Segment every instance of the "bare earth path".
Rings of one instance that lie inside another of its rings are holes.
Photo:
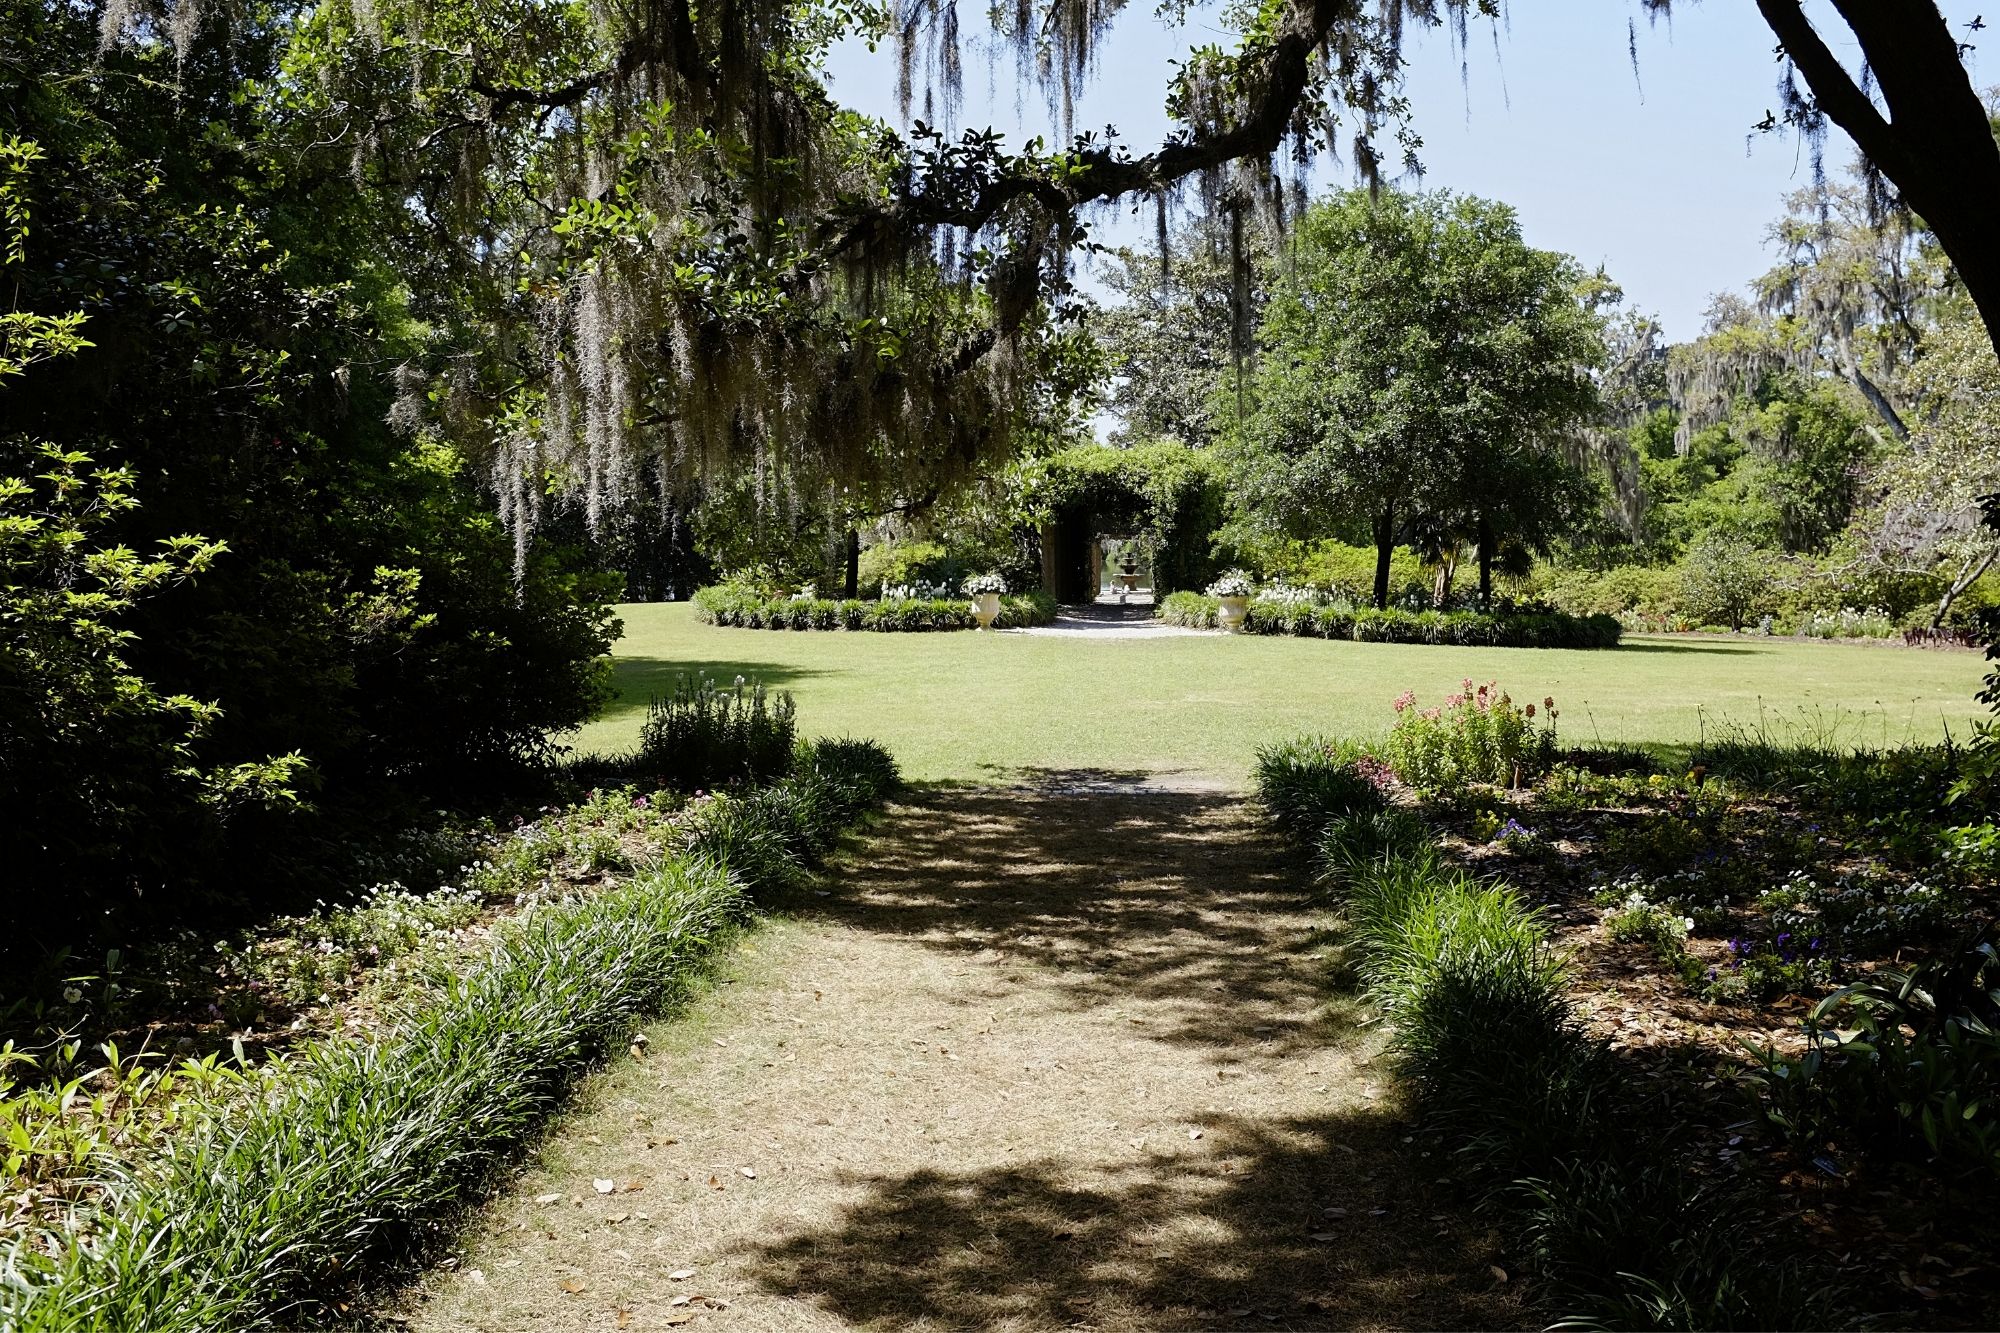
[[[460,1267],[407,1297],[398,1313],[427,1330],[652,1329],[692,1325],[722,1330],[1496,1327],[1531,1321],[1492,1271],[1484,1239],[1435,1216],[1390,1115],[1377,1045],[1326,986],[1328,941],[1238,796],[1157,787],[1143,779],[1071,776],[1035,788],[934,790],[896,808],[810,910],[752,936],[732,978],[690,1016],[653,1030],[650,1051],[605,1073],[523,1177],[488,1209]]]

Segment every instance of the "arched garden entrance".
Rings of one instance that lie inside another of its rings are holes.
[[[1213,536],[1222,519],[1223,496],[1215,467],[1205,452],[1170,443],[1130,448],[1091,446],[1069,450],[1045,460],[1034,484],[1034,508],[1038,512],[1043,584],[1060,603],[1075,605],[1126,592],[1128,599],[1204,585],[1214,574]]]

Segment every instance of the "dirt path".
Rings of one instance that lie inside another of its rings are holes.
[[[1529,1320],[1489,1269],[1484,1241],[1431,1214],[1389,1113],[1375,1044],[1324,986],[1328,943],[1238,796],[1110,779],[929,793],[896,810],[812,911],[753,936],[732,979],[693,1016],[652,1031],[650,1053],[608,1070],[523,1179],[491,1206],[460,1267],[413,1296],[400,1311],[422,1330],[656,1329],[691,1323],[719,1330],[1499,1327]]]

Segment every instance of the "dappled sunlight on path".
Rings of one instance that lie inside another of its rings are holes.
[[[611,1070],[524,1180],[495,1204],[462,1270],[439,1280],[410,1314],[427,1329],[669,1328],[681,1319],[719,1329],[1490,1327],[1533,1323],[1491,1271],[1486,1241],[1425,1202],[1371,1035],[1323,985],[1331,946],[1269,839],[1234,794],[1137,774],[1031,774],[1029,787],[934,789],[897,808],[805,916],[777,924],[746,946],[743,973],[686,1021],[657,1028],[649,1055]]]

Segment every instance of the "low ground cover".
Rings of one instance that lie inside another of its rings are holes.
[[[1022,635],[749,634],[700,624],[685,603],[624,605],[625,634],[616,651],[616,700],[574,742],[581,752],[621,753],[635,745],[651,699],[671,692],[680,676],[760,680],[794,693],[811,728],[880,739],[914,779],[1004,780],[1023,769],[1083,766],[1193,772],[1237,783],[1247,778],[1259,743],[1309,730],[1373,740],[1384,736],[1394,715],[1385,703],[1408,688],[1434,703],[1464,678],[1526,680],[1561,700],[1566,741],[1692,747],[1721,721],[1808,710],[1837,726],[1839,743],[1874,747],[1942,739],[1947,725],[1961,735],[1984,712],[1974,698],[1984,669],[1976,653],[1766,640],[1627,639],[1616,651],[1531,650],[1327,642],[1247,635],[1108,639]]]
[[[1725,728],[1670,765],[1643,749],[1558,747],[1552,732],[1494,722],[1511,707],[1500,689],[1470,683],[1434,709],[1403,697],[1386,746],[1308,739],[1266,750],[1259,781],[1267,809],[1306,849],[1358,932],[1364,980],[1397,1028],[1419,1115],[1515,1226],[1520,1249],[1574,1314],[1634,1326],[1808,1326],[1872,1316],[1930,1326],[1986,1326],[2000,1302],[1987,1195],[2000,1174],[2000,959],[1995,956],[1994,824],[1983,754],[1941,746],[1854,753],[1793,730]],[[1522,1068],[1564,1096],[1546,1099],[1509,1081]],[[1468,1013],[1481,1015],[1476,1033],[1455,1026]]]
[[[531,1134],[598,1054],[621,1045],[637,1016],[677,1004],[743,920],[799,883],[843,829],[897,781],[885,752],[864,743],[822,740],[793,747],[790,711],[756,691],[703,688],[657,704],[644,746],[621,770],[660,778],[606,791],[526,825],[434,893],[385,892],[217,947],[207,1006],[214,1027],[184,1030],[175,1047],[213,1039],[239,1005],[234,1061],[185,1058],[172,1069],[104,1047],[102,1067],[82,1055],[85,1013],[53,1016],[78,1026],[0,1061],[0,1127],[5,1127],[8,1213],[0,1222],[0,1323],[16,1329],[218,1329],[332,1310],[377,1261],[420,1253],[437,1219],[476,1190]],[[267,1060],[245,1063],[245,1037],[261,1032]],[[692,744],[691,726],[748,748]],[[85,986],[73,984],[61,1003],[85,1006]]]

